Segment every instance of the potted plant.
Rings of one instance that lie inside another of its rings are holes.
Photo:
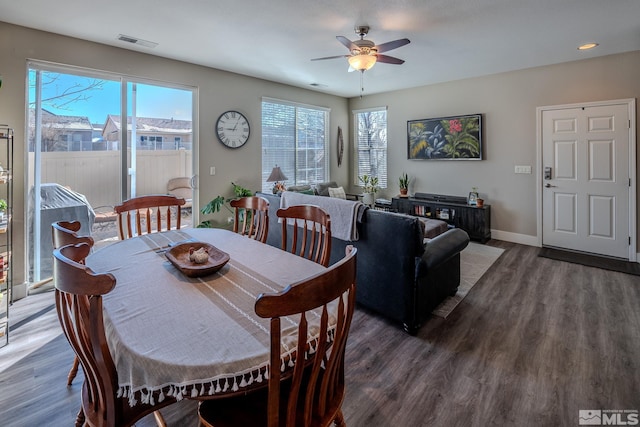
[[[0,220],[4,220],[5,218],[6,211],[8,207],[7,201],[4,199],[0,199]]]
[[[400,197],[406,197],[408,192],[408,188],[409,180],[407,173],[403,173],[400,177],[399,180]]]
[[[363,187],[362,202],[365,204],[372,206],[374,203],[375,198],[375,194],[378,189],[378,177],[370,176],[366,174],[359,177],[360,182],[361,182]]]
[[[232,182],[235,197],[230,198],[226,199],[220,195],[212,200],[199,211],[203,214],[207,215],[215,213],[221,211],[221,209],[224,205],[230,212],[234,213],[232,209],[225,205],[225,202],[229,202],[235,198],[244,197],[248,197],[253,196],[253,192],[250,190]],[[214,224],[212,220],[203,220],[196,228],[213,228]]]

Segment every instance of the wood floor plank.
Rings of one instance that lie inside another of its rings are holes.
[[[349,338],[346,356],[347,395],[342,409],[348,426],[577,426],[579,409],[617,409],[640,410],[640,284],[637,277],[538,257],[537,248],[492,240],[488,243],[506,250],[447,319],[432,316],[415,337],[405,334],[399,327],[362,308],[357,306]],[[65,379],[73,356],[56,323],[48,313],[23,324],[11,335],[12,344],[0,350],[0,418],[3,426],[46,425],[72,425],[79,403],[81,373],[70,389],[65,386]],[[197,426],[196,401],[183,401],[162,411],[170,426]],[[11,346],[23,336],[34,348],[29,352],[22,347],[12,355]],[[138,426],[154,426],[154,420],[147,416]]]

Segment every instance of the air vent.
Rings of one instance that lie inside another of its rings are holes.
[[[125,42],[142,46],[150,48],[154,48],[159,44],[157,43],[140,39],[134,37],[121,34],[118,36],[118,40]]]

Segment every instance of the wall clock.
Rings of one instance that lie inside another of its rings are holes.
[[[230,110],[221,114],[216,123],[216,135],[221,143],[230,148],[238,148],[244,145],[248,140],[250,133],[250,126],[246,117],[240,112]]]

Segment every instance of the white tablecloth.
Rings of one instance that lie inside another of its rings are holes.
[[[264,380],[269,354],[269,320],[258,317],[254,311],[255,298],[261,293],[278,291],[290,284],[323,271],[324,267],[281,250],[225,230],[195,228],[147,235],[115,243],[96,252],[87,258],[87,265],[96,272],[111,272],[116,278],[116,288],[104,297],[105,327],[109,346],[117,369],[120,392],[128,396],[132,406],[139,401],[153,404],[168,394],[178,399],[211,395],[233,391]],[[190,239],[209,243],[230,255],[230,262],[218,272],[202,278],[188,278],[177,270],[166,258],[163,251],[171,244]],[[296,325],[294,318],[289,323],[292,331]]]

